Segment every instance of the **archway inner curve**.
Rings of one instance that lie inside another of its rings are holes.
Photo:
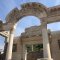
[[[32,16],[26,16],[24,17],[15,24],[17,24],[15,32],[15,36],[20,36],[21,34],[21,33],[25,32],[26,27],[27,28],[32,28],[30,27],[34,28],[32,27],[37,27],[41,25],[41,23],[40,19],[36,18],[38,17]]]

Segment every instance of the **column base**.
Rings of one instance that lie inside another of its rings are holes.
[[[51,58],[52,59],[47,58],[41,58],[36,60],[54,60]]]

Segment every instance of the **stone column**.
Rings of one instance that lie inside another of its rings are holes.
[[[43,43],[43,47],[44,59],[47,60],[52,60],[51,55],[49,42],[48,36],[47,25],[46,23],[42,23],[42,33]]]
[[[27,48],[25,51],[25,60],[27,60]]]
[[[14,33],[16,26],[15,24],[12,29],[10,31],[9,41],[7,49],[6,60],[12,60],[12,55],[13,43]]]
[[[20,46],[19,44],[21,51],[20,49],[21,55],[21,60],[23,60],[23,47],[22,36],[20,39]]]
[[[25,44],[23,44],[23,60],[27,60],[27,49]]]
[[[33,50],[33,43],[32,45],[32,52]]]

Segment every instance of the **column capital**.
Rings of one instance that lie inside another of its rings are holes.
[[[14,32],[13,33],[15,32],[12,31],[15,31],[17,24],[15,24],[15,26],[14,24],[10,30],[10,33]]]
[[[13,29],[16,29],[17,24],[16,24],[12,25],[11,31]]]
[[[42,21],[41,26],[43,29],[44,27],[47,28],[47,22],[43,22]]]

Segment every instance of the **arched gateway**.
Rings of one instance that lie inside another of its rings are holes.
[[[41,26],[40,27],[42,32],[43,42],[43,48],[44,54],[44,58],[40,59],[43,60],[52,60],[51,56],[49,43],[47,31],[47,24],[50,23],[60,21],[60,6],[57,6],[48,8],[42,4],[41,3],[31,2],[30,3],[26,3],[21,5],[21,9],[19,10],[18,8],[14,8],[6,17],[6,23],[4,23],[0,22],[1,23],[0,26],[1,27],[0,30],[1,32],[8,31],[11,33],[7,36],[9,36],[9,41],[6,55],[6,60],[11,60],[12,58],[12,51],[13,41],[14,35],[14,31],[16,28],[16,24],[19,20],[25,16],[33,15],[34,16],[38,17],[41,21]]]

